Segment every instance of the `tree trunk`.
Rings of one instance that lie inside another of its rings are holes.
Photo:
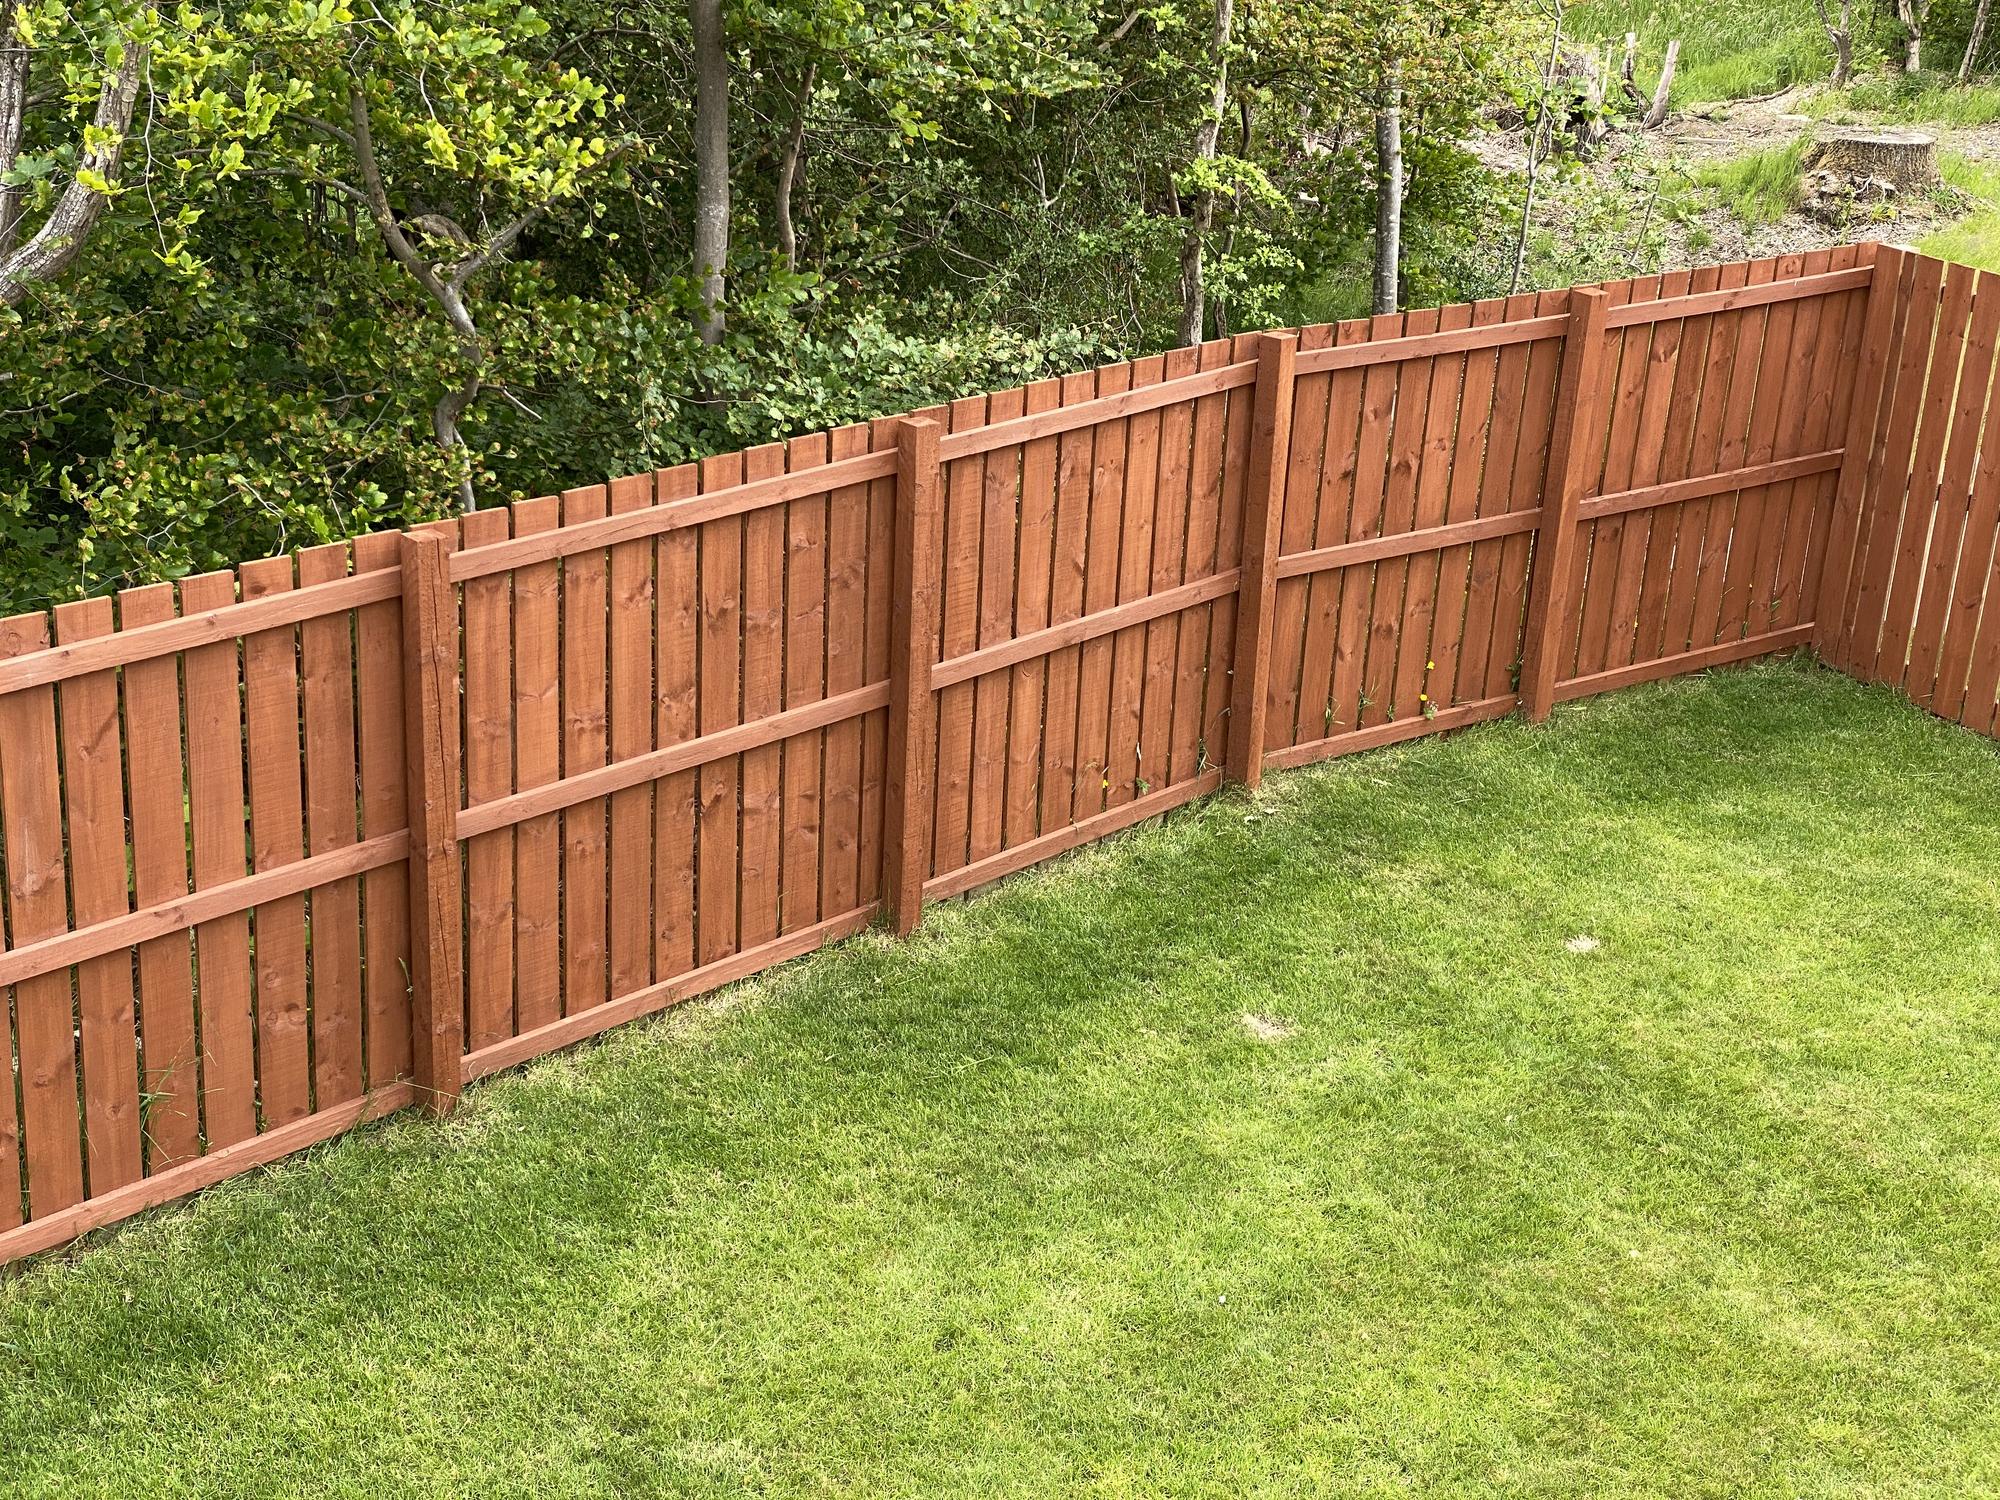
[[[1213,225],[1215,193],[1206,180],[1197,189],[1192,214],[1184,234],[1180,258],[1181,315],[1176,335],[1180,346],[1198,345],[1203,339],[1206,302],[1204,255],[1205,240]],[[1213,163],[1218,153],[1220,132],[1228,96],[1228,47],[1233,25],[1233,0],[1216,0],[1215,20],[1211,43],[1216,69],[1210,103],[1197,138],[1196,159],[1203,163]]]
[[[1385,71],[1383,102],[1376,115],[1376,219],[1372,311],[1380,315],[1398,310],[1403,187],[1402,133],[1401,120],[1402,93],[1399,68],[1392,62]]]
[[[702,342],[713,345],[720,340],[725,329],[724,302],[730,226],[729,74],[722,0],[689,0],[695,66],[695,120],[696,208],[694,232],[694,261],[701,288],[702,309],[698,326]]]
[[[0,306],[17,307],[30,296],[34,285],[62,274],[74,261],[111,200],[108,196],[73,178],[31,239],[0,256]],[[119,178],[125,139],[148,58],[148,47],[126,39],[122,68],[104,81],[91,127],[78,156],[77,172],[92,171],[114,186]]]
[[[1978,0],[1971,31],[1957,74],[1957,82],[1962,86],[1969,81],[1983,45],[1989,14],[1989,0]]]
[[[1509,296],[1519,291],[1525,265],[1526,244],[1531,226],[1539,164],[1551,138],[1555,80],[1562,49],[1564,10],[1562,0],[1554,0],[1554,13],[1549,50],[1542,70],[1540,94],[1529,140],[1529,151],[1522,209],[1517,231],[1512,275],[1509,287]]]
[[[1807,171],[1830,173],[1847,180],[1880,179],[1893,185],[1904,196],[1933,189],[1939,182],[1935,137],[1918,129],[1849,127],[1833,129],[1807,151],[1802,164]]]
[[[1904,70],[1912,74],[1921,71],[1922,63],[1921,53],[1924,29],[1927,19],[1929,0],[1896,0],[1896,14],[1906,31]]]
[[[1821,24],[1835,52],[1835,65],[1832,81],[1834,87],[1843,88],[1850,82],[1852,71],[1852,43],[1851,22],[1852,0],[1842,0],[1839,20],[1837,25],[1829,13],[1827,0],[1813,0]]]
[[[30,54],[16,33],[17,0],[0,0],[0,177],[11,171],[18,159],[23,136]],[[10,252],[17,238],[26,184],[0,185],[0,257]]]
[[[816,78],[816,64],[808,66],[798,98],[794,118],[779,159],[775,192],[776,225],[779,249],[788,271],[797,271],[797,238],[793,215],[793,193],[802,156],[807,119]]]

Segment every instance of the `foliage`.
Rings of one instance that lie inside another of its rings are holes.
[[[678,0],[637,0],[612,22],[577,0],[241,0],[88,10],[80,0],[0,0],[0,23],[33,40],[23,141],[1,186],[34,222],[82,168],[92,110],[124,47],[145,49],[145,87],[87,253],[0,321],[0,607],[14,608],[510,498],[1015,381],[1171,341],[1179,310],[1178,264],[1197,197],[1216,204],[1202,244],[1211,332],[1256,326],[1346,294],[1370,242],[1373,114],[1392,65],[1406,90],[1406,298],[1427,301],[1471,288],[1490,260],[1479,248],[1501,184],[1458,144],[1526,68],[1532,25],[1519,0],[1244,4],[1231,34],[1228,104],[1216,158],[1197,160],[1194,125],[1214,84],[1209,0],[1163,0],[1132,10],[1094,0],[729,0],[733,240],[727,340],[711,350],[692,333],[689,27]]]
[[[1752,227],[1778,221],[1797,208],[1801,200],[1803,163],[1811,137],[1803,136],[1793,141],[1724,161],[1705,164],[1696,171],[1697,181],[1712,191],[1745,224]]]

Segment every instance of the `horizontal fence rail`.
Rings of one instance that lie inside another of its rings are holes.
[[[1992,392],[2000,312],[1994,279],[1899,250],[1862,246],[1224,340],[466,516],[0,622],[0,810],[8,1087],[0,1090],[0,1260],[36,1252],[408,1105],[445,1110],[464,1084],[884,922],[905,933],[941,901],[1270,769],[1289,767],[1796,646],[1991,735],[2000,685],[2000,407]]]

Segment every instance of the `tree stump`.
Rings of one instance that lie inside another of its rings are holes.
[[[1939,183],[1935,138],[1924,132],[1906,129],[1841,128],[1822,137],[1807,154],[1804,165],[1810,172],[1825,173],[1854,183],[1877,182],[1889,184],[1899,196],[1930,190]]]

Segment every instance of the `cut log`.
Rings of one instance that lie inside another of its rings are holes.
[[[1804,165],[1809,170],[1857,181],[1878,180],[1892,184],[1899,194],[1927,191],[1939,182],[1935,137],[1924,132],[1910,129],[1842,128],[1827,133],[1808,151]]]

